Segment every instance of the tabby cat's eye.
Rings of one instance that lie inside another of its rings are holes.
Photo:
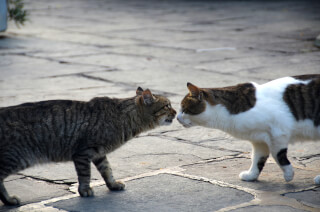
[[[171,109],[172,108],[170,104],[168,104],[164,106],[164,109]]]

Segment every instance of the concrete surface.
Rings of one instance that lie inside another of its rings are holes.
[[[181,99],[187,92],[186,83],[191,82],[202,87],[226,86],[249,81],[260,83],[279,77],[310,73],[320,73],[320,49],[314,45],[320,30],[320,4],[316,1],[246,1],[140,0],[125,1],[109,0],[71,0],[50,0],[37,1],[25,0],[25,5],[30,13],[29,21],[20,30],[10,21],[7,32],[0,35],[0,108],[25,102],[52,99],[67,99],[88,100],[97,96],[124,97],[133,96],[137,87],[150,88],[153,92],[166,95],[171,99],[173,107],[178,110]],[[320,143],[297,143],[289,146],[289,157],[295,169],[295,179],[288,184],[283,180],[281,171],[271,157],[257,182],[242,182],[237,175],[250,167],[250,144],[232,137],[220,131],[198,127],[185,129],[175,121],[172,126],[162,127],[138,136],[116,151],[108,155],[115,177],[126,182],[126,190],[122,192],[109,192],[98,173],[92,166],[92,183],[96,196],[88,199],[80,198],[77,192],[77,177],[72,163],[49,164],[28,169],[6,179],[6,185],[10,193],[21,197],[22,206],[17,208],[0,205],[0,211],[232,211],[236,212],[249,211],[320,211],[320,187],[313,184],[313,178],[320,173]]]

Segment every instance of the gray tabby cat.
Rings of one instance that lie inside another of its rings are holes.
[[[106,156],[106,154],[116,149],[135,136],[144,131],[149,130],[161,125],[169,125],[176,115],[176,111],[172,108],[169,100],[163,96],[157,95],[153,95],[148,89],[144,91],[139,87],[136,92],[137,95],[131,98],[119,99],[112,99],[107,97],[95,98],[87,102],[64,100],[55,100],[32,103],[27,103],[15,106],[0,108],[0,198],[5,205],[19,205],[19,200],[17,197],[8,195],[3,183],[4,179],[8,176],[35,164],[52,162],[73,161],[77,172],[79,184],[78,191],[82,197],[93,196],[93,192],[90,186],[90,163],[93,162],[106,182],[107,187],[111,190],[123,190],[125,186],[122,182],[114,180],[111,168]]]

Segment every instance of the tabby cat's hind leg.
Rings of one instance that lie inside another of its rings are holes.
[[[20,204],[20,200],[17,197],[13,196],[9,196],[7,191],[5,187],[4,186],[2,178],[0,181],[0,198],[2,202],[6,205],[11,205],[11,206],[15,205],[19,205]]]
[[[261,142],[261,143],[252,142],[252,163],[250,169],[247,171],[245,171],[241,172],[239,176],[241,180],[248,181],[253,181],[257,180],[262,170],[269,155],[269,149],[267,145],[267,144]]]
[[[85,153],[81,153],[74,156],[73,159],[77,173],[78,177],[79,184],[78,191],[81,197],[89,197],[94,195],[92,188],[90,186],[90,179],[91,175],[90,164],[91,162],[88,155]]]

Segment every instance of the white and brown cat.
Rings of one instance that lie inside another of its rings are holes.
[[[239,138],[249,140],[252,144],[253,148],[252,157],[252,163],[249,170],[241,172],[239,176],[243,181],[253,181],[257,179],[270,153],[281,168],[284,174],[284,178],[287,182],[293,180],[294,172],[292,166],[287,157],[287,150],[289,142],[308,140],[320,140],[320,75],[300,75],[302,76],[286,77],[277,79],[261,85],[254,83],[246,83],[228,87],[218,88],[199,88],[189,82],[187,85],[189,92],[184,98],[181,103],[181,110],[177,118],[180,123],[186,127],[196,126],[197,125],[206,127],[219,129]],[[316,184],[320,184],[320,174],[313,179]]]

